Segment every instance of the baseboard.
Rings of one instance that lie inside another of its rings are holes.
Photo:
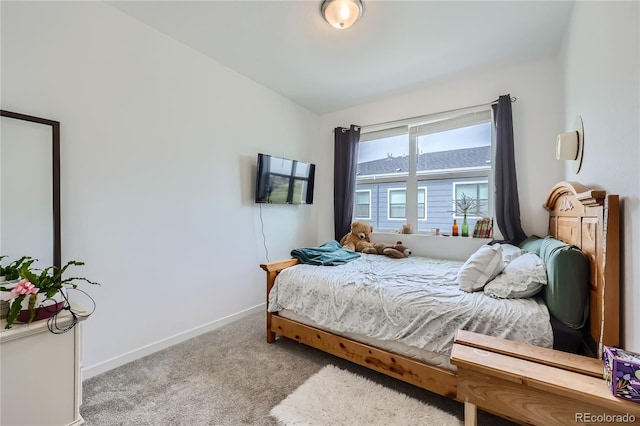
[[[87,367],[82,367],[81,372],[82,380],[85,380],[125,364],[153,353],[177,344],[207,332],[212,331],[245,317],[260,312],[266,312],[266,302],[256,306],[186,331],[121,355]]]

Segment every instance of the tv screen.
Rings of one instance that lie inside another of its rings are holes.
[[[257,169],[255,202],[260,203],[283,204],[312,204],[313,200],[315,169],[315,165],[313,164],[282,158],[260,153],[258,154]]]

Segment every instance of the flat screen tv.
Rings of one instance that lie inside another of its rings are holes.
[[[257,203],[284,204],[313,204],[315,168],[314,164],[302,162],[260,153],[258,154],[255,201]]]

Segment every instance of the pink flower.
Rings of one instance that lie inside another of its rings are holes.
[[[21,295],[25,295],[34,294],[38,293],[39,289],[26,279],[23,279],[17,283],[11,290],[8,294],[4,293],[0,299],[7,301],[15,298]]]

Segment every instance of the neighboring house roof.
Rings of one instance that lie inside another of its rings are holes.
[[[491,166],[491,147],[488,146],[419,154],[417,160],[417,171],[425,171],[455,169],[485,166]],[[396,157],[390,156],[383,159],[360,163],[357,165],[357,175],[373,175],[391,173],[408,172],[408,156]]]

